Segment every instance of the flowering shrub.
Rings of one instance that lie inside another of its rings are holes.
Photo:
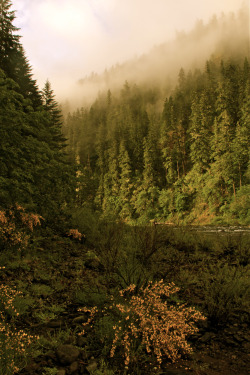
[[[85,235],[79,232],[78,229],[70,229],[68,235],[70,238],[81,241],[85,238]]]
[[[88,313],[88,318],[86,322],[82,323],[83,327],[87,327],[88,326],[92,327],[91,323],[92,325],[95,316],[98,311],[97,307],[95,306],[91,308],[84,307],[77,310],[80,312]],[[84,335],[85,334],[85,330],[83,330],[80,334],[80,335]]]
[[[12,375],[19,370],[27,354],[28,349],[35,337],[29,335],[22,330],[18,330],[14,327],[13,318],[18,316],[19,314],[15,307],[15,298],[22,294],[6,285],[0,284],[0,375]],[[27,232],[32,232],[35,226],[40,225],[42,217],[36,214],[30,213],[26,213],[24,208],[16,204],[15,206],[7,210],[0,210],[0,245],[6,248],[16,248],[21,251],[23,249],[27,247],[30,236]],[[0,270],[4,268],[0,266]]]
[[[40,225],[43,218],[39,215],[31,213],[26,213],[24,208],[17,204],[8,210],[0,210],[0,242],[6,247],[17,247],[19,251],[24,248],[28,245],[28,241],[30,236],[27,232],[27,228],[31,233],[36,225]]]
[[[17,330],[11,323],[7,322],[8,315],[12,316],[18,316],[19,314],[14,305],[14,301],[17,296],[21,295],[21,293],[4,285],[0,284],[0,375],[12,375],[18,371],[21,364],[26,356],[26,352],[28,348],[31,344],[36,338],[27,334],[22,330]],[[0,267],[1,270],[5,267]]]
[[[187,307],[183,304],[171,305],[167,302],[167,298],[180,289],[173,284],[165,285],[162,280],[154,283],[150,282],[145,288],[141,287],[135,295],[136,285],[131,285],[125,289],[120,291],[121,303],[115,302],[107,309],[103,310],[107,315],[107,311],[113,312],[114,317],[118,317],[117,322],[113,327],[114,335],[110,355],[113,358],[116,350],[119,349],[124,352],[124,363],[127,367],[133,360],[133,354],[139,347],[154,355],[159,366],[162,362],[163,355],[173,362],[180,358],[182,354],[187,354],[193,351],[187,341],[187,336],[191,335],[199,330],[195,326],[195,322],[206,319],[203,315],[191,307]],[[85,323],[85,326],[93,321],[94,316],[97,312],[96,307],[89,310],[90,314],[89,321]]]

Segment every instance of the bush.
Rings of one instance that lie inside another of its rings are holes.
[[[229,207],[229,211],[234,217],[238,219],[239,223],[243,225],[249,225],[250,223],[250,185],[247,185],[242,187],[237,191],[235,199],[233,196],[231,203]]]
[[[16,297],[19,297],[21,293],[8,287],[4,285],[0,284],[0,375],[12,375],[19,370],[22,365],[23,365],[28,354],[27,352],[32,342],[35,338],[29,335],[22,330],[17,330],[11,322],[10,317],[12,318],[19,315],[19,313],[15,307],[15,301]]]
[[[249,271],[243,267],[236,268],[228,265],[218,265],[209,268],[207,271],[202,273],[202,290],[204,294],[204,307],[210,320],[215,324],[223,325],[227,323],[237,309],[249,309]]]
[[[154,283],[149,282],[147,286],[137,289],[135,285],[131,285],[127,288],[120,291],[119,296],[112,304],[101,312],[107,316],[111,315],[114,323],[112,345],[110,351],[110,356],[114,357],[116,352],[123,354],[125,367],[141,360],[143,355],[150,356],[160,365],[164,356],[174,362],[183,354],[191,353],[193,351],[187,341],[187,337],[198,330],[195,326],[195,322],[205,319],[200,312],[191,307],[187,307],[182,304],[169,305],[168,298],[180,289],[173,284],[165,285],[162,280]],[[96,307],[89,309],[83,308],[83,312],[89,311],[89,320],[83,325],[93,324],[94,316],[98,312]]]
[[[23,207],[17,204],[14,206],[7,210],[0,210],[0,248],[6,249],[7,248],[15,248],[20,251],[27,247],[30,236],[30,232],[33,232],[34,227],[41,224],[42,217],[36,214],[31,213],[27,213]]]

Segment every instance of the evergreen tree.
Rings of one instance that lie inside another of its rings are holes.
[[[55,96],[51,87],[51,83],[47,80],[43,89],[42,94],[43,106],[49,117],[49,123],[48,136],[50,133],[50,139],[48,139],[51,148],[60,149],[66,146],[65,142],[66,140],[62,134],[62,116],[61,112],[58,107],[58,104],[55,99]]]
[[[3,71],[0,69],[0,178],[1,182],[0,201],[0,206],[8,206],[16,202],[33,204],[32,196],[34,193],[32,172],[34,168],[33,160],[30,156],[35,147],[36,139],[33,134],[33,130],[30,124],[30,119],[34,120],[35,114],[31,112],[27,114],[28,110],[25,100],[22,95],[17,92],[18,85],[12,80],[7,78]]]
[[[125,145],[124,141],[122,141],[119,148],[119,156],[118,158],[120,174],[119,183],[119,207],[120,205],[119,214],[123,219],[132,218],[132,207],[130,202],[133,189],[132,173],[130,159],[127,151]]]
[[[18,30],[13,26],[14,12],[10,10],[11,2],[7,0],[0,0],[0,46],[1,50],[0,59],[0,180],[0,206],[6,207],[18,203],[37,212],[47,219],[53,220],[62,213],[63,208],[75,195],[74,171],[68,163],[63,147],[64,140],[61,134],[61,124],[58,117],[57,106],[48,82],[43,93],[44,105],[42,107],[42,97],[37,88],[36,83],[31,77],[30,67],[24,55],[23,48],[19,41],[20,37],[14,33]]]
[[[201,93],[200,97],[195,96],[193,102],[192,106],[191,121],[189,129],[190,141],[190,158],[193,165],[193,169],[196,169],[198,173],[203,173],[208,170],[210,163],[211,154],[210,145],[210,141],[212,132],[213,116],[213,112],[207,97],[205,93]]]
[[[217,106],[216,110],[217,114],[215,118],[214,123],[213,135],[211,139],[211,143],[212,155],[214,161],[211,166],[213,175],[218,182],[218,186],[220,189],[220,193],[222,197],[227,196],[233,187],[235,193],[235,182],[233,168],[233,163],[232,142],[234,138],[234,126],[232,123],[231,118],[228,112],[227,107],[226,100],[224,95],[223,88],[219,85],[219,92],[217,102]]]
[[[115,214],[119,214],[119,172],[118,155],[119,151],[118,149],[118,145],[114,140],[110,146],[108,150],[108,156],[107,160],[108,166],[108,170],[104,176],[104,193],[103,206],[104,210],[110,213]]]
[[[2,69],[8,77],[13,79],[20,86],[16,90],[20,92],[25,98],[29,98],[32,102],[35,109],[41,105],[41,99],[36,82],[32,78],[31,68],[25,56],[23,48],[20,42],[20,36],[16,34],[19,29],[12,24],[15,18],[15,12],[11,10],[10,11],[12,4],[10,0],[0,0],[0,69]]]
[[[246,174],[249,166],[249,156],[250,150],[249,152],[250,136],[250,84],[248,81],[245,91],[245,96],[241,110],[241,115],[236,127],[235,136],[233,140],[232,147],[233,156],[235,173],[237,177],[236,179],[238,187],[241,188],[243,184],[249,183],[249,179]]]
[[[166,181],[168,185],[172,185],[180,176],[180,153],[178,145],[178,132],[176,126],[176,122],[174,110],[174,101],[171,96],[168,101],[166,99],[163,112],[163,123],[162,130],[161,143],[163,159],[163,163],[165,170]]]

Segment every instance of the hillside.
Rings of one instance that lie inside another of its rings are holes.
[[[68,151],[72,161],[78,161],[78,207],[88,206],[104,215],[115,215],[128,222],[146,222],[153,220],[162,222],[209,223],[217,222],[249,224],[248,196],[249,186],[249,63],[247,21],[246,13],[242,10],[237,16],[231,15],[215,18],[205,27],[200,21],[194,30],[188,34],[180,34],[174,43],[156,47],[147,55],[107,71],[105,76],[94,76],[81,82],[81,90],[102,86],[104,81],[108,90],[101,91],[91,105],[87,105],[69,114],[64,123],[64,130],[68,143]],[[127,78],[120,87],[118,81]]]
[[[101,76],[94,76],[79,84],[79,109],[67,114],[63,120],[49,80],[39,91],[13,21],[15,17],[10,0],[2,0],[0,4],[0,329],[0,375],[63,375],[188,374],[192,375],[249,374],[249,264],[250,184],[249,142],[250,132],[250,67],[246,31],[246,18],[243,10],[236,16],[224,16],[204,26],[200,22],[190,34],[179,34],[175,42],[154,48],[149,54],[114,68]],[[80,96],[89,95],[88,105]],[[216,224],[205,227],[201,224]]]
[[[246,5],[239,10],[238,14],[231,14],[214,16],[208,24],[204,24],[202,20],[197,21],[196,25],[191,31],[187,32],[180,31],[176,33],[176,38],[163,44],[154,46],[148,53],[118,64],[114,64],[111,68],[107,68],[101,75],[94,72],[89,76],[79,78],[77,87],[75,87],[77,94],[72,93],[72,97],[68,98],[74,108],[74,98],[79,106],[90,104],[96,97],[98,92],[110,90],[112,91],[119,91],[121,87],[126,80],[131,84],[144,85],[157,88],[162,90],[162,94],[166,96],[177,82],[178,71],[183,68],[187,71],[202,68],[206,60],[210,59],[212,55],[215,60],[220,61],[221,59],[236,58],[249,56],[249,13]]]

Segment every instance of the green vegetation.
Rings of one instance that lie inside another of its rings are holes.
[[[10,10],[11,2],[7,0],[2,0],[0,4],[0,20],[1,24],[0,33],[1,56],[0,61],[0,137],[1,141],[0,150],[0,180],[1,184],[0,195],[0,207],[8,208],[17,203],[42,216],[52,222],[63,213],[61,207],[71,200],[74,189],[73,169],[66,158],[64,139],[61,134],[61,123],[58,109],[49,83],[47,82],[41,94],[38,90],[35,82],[31,77],[31,69],[27,63],[17,30],[12,24],[15,17],[14,12]]]
[[[185,73],[183,68],[180,72],[178,85],[166,99],[162,113],[154,112],[152,104],[149,111],[149,98],[147,89],[126,83],[120,94],[101,96],[89,109],[85,108],[70,115],[65,123],[66,135],[68,139],[68,149],[73,159],[78,159],[78,205],[83,206],[86,201],[105,215],[112,213],[127,222],[148,222],[152,219],[162,222],[189,223],[211,223],[215,222],[249,224],[249,136],[250,132],[249,117],[249,79],[250,73],[248,60],[241,58],[218,62],[213,58],[206,62],[205,70]]]
[[[9,299],[14,300],[12,304],[20,314],[16,317],[12,310],[4,310],[6,315],[14,317],[12,330],[24,325],[27,332],[39,336],[39,340],[32,339],[32,350],[29,355],[42,363],[44,356],[49,355],[52,361],[42,369],[48,372],[60,367],[58,360],[49,353],[57,351],[60,346],[69,343],[79,348],[85,358],[84,363],[89,365],[94,357],[97,371],[111,371],[120,375],[126,366],[134,374],[158,373],[180,357],[189,358],[189,366],[196,366],[192,359],[195,354],[199,340],[206,331],[212,332],[216,335],[234,325],[247,324],[249,320],[249,234],[222,234],[218,240],[218,234],[198,232],[184,227],[177,228],[163,225],[137,226],[129,226],[121,222],[104,222],[96,217],[96,224],[89,233],[89,239],[95,234],[95,242],[72,240],[55,235],[49,239],[41,237],[36,244],[30,244],[21,259],[19,253],[8,248],[0,253],[0,263],[5,262],[5,267],[1,272],[2,297],[1,312]],[[5,293],[6,283],[10,286],[17,285],[22,294],[14,295]],[[192,319],[200,321],[201,314],[207,319],[193,326]],[[25,362],[18,361],[15,366],[25,367]],[[12,265],[18,261],[18,274]],[[195,332],[198,327],[203,333]],[[48,244],[51,252],[48,258]]]
[[[193,357],[204,332],[211,335],[235,325],[249,323],[249,234],[234,234],[208,235],[184,226],[157,225],[155,222],[185,224],[234,224],[249,225],[249,151],[250,101],[249,63],[243,52],[220,58],[213,56],[206,63],[204,69],[186,72],[181,68],[177,85],[166,98],[166,90],[126,83],[120,92],[101,93],[91,107],[77,110],[63,119],[48,80],[42,92],[38,90],[13,23],[14,17],[9,0],[0,0],[0,267],[0,375],[17,373],[56,374],[60,367],[67,367],[67,373],[120,374],[159,374],[177,359],[184,358],[197,374]],[[65,351],[71,352],[72,358],[65,358]]]

